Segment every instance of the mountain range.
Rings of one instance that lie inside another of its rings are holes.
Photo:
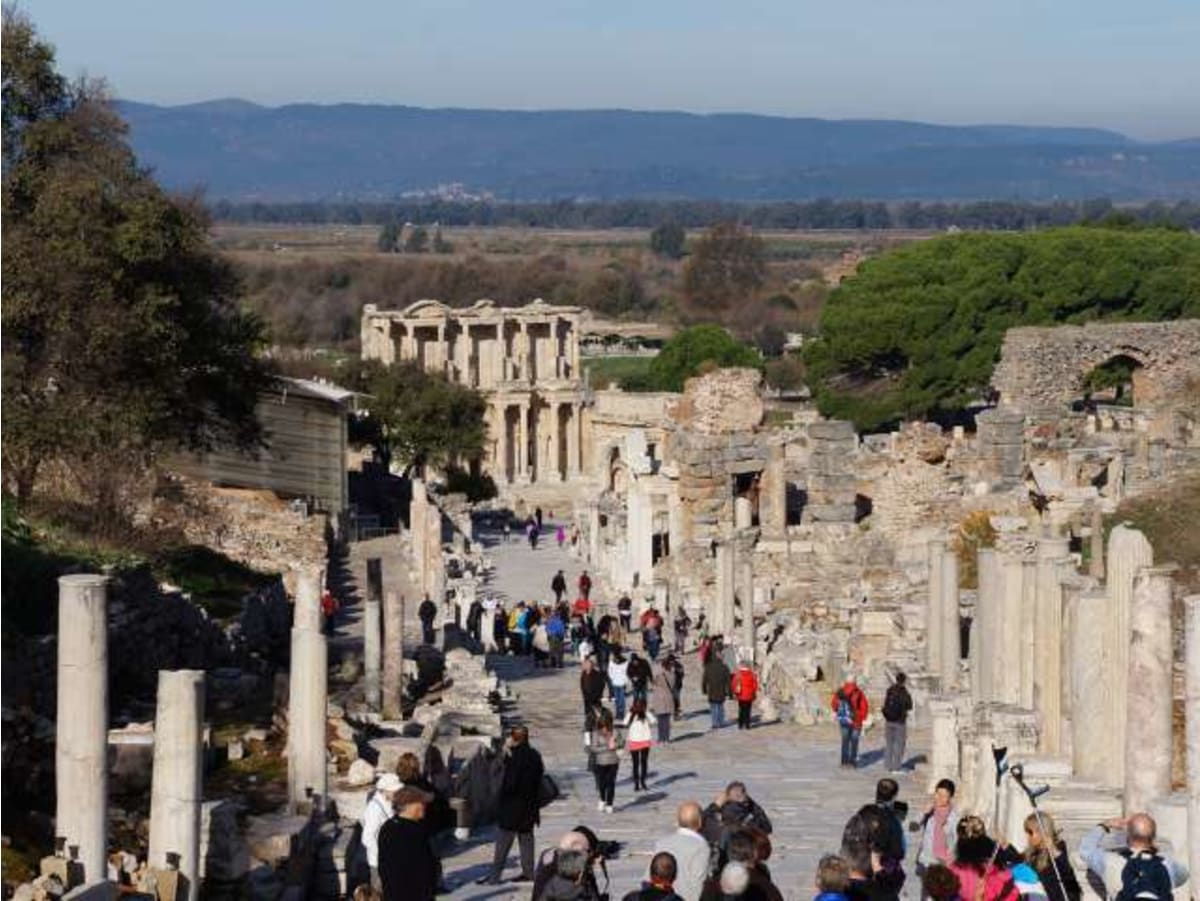
[[[1200,197],[1200,138],[1150,144],[1104,129],[999,125],[952,126],[889,120],[833,120],[755,115],[609,110],[517,111],[352,104],[263,106],[232,98],[173,107],[118,100],[137,154],[172,189],[202,188],[209,198],[242,201],[385,200],[451,183],[504,200],[684,198],[761,201],[826,197],[887,200],[1074,199],[1105,196],[1118,200],[1178,199]]]

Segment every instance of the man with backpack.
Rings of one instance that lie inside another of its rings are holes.
[[[889,773],[896,774],[901,773],[906,741],[906,718],[914,705],[906,686],[906,675],[902,672],[898,672],[892,685],[888,688],[881,712],[885,721],[885,764]]]
[[[857,685],[854,675],[847,675],[843,685],[835,691],[831,699],[831,708],[837,720],[841,734],[841,766],[855,768],[857,764],[858,747],[864,722],[869,712],[869,705],[864,693]]]
[[[1186,869],[1158,851],[1155,845],[1156,823],[1147,813],[1138,813],[1126,819],[1116,818],[1100,823],[1084,836],[1080,848],[1080,855],[1090,871],[1102,880],[1108,898],[1117,901],[1134,901],[1138,899],[1170,901],[1174,889],[1185,883],[1189,877]],[[1119,841],[1120,830],[1124,830],[1125,848]]]

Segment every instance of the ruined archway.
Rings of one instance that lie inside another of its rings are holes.
[[[1073,406],[1078,409],[1089,409],[1098,404],[1104,404],[1133,407],[1138,405],[1139,396],[1147,393],[1148,383],[1144,376],[1145,366],[1141,360],[1128,353],[1119,353],[1094,366],[1083,375],[1080,381],[1082,396]]]

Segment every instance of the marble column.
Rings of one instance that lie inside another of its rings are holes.
[[[83,885],[107,879],[107,741],[108,727],[107,578],[93,573],[59,577],[56,742],[55,748],[56,808],[55,833],[65,839],[68,849],[77,847]]]
[[[997,616],[994,641],[985,666],[990,662],[993,673],[993,696],[984,700],[993,700],[1010,704],[1019,704],[1021,699],[1022,655],[1022,611],[1024,604],[1024,565],[1020,557],[1010,554],[1000,555],[998,566],[1000,583],[996,608]]]
[[[1105,634],[1102,628],[1108,605],[1108,596],[1102,591],[1083,591],[1078,598],[1076,608],[1076,624],[1071,633],[1071,651],[1070,656],[1072,695],[1071,704],[1071,743],[1074,772],[1078,778],[1104,785],[1113,785],[1123,771],[1113,771],[1109,765],[1108,743],[1103,740],[1101,730],[1109,715],[1108,697],[1099,689],[1112,665],[1105,658]]]
[[[1105,573],[1104,535],[1103,528],[1103,516],[1098,502],[1091,507],[1089,546],[1089,563],[1088,574],[1096,578],[1103,578]]]
[[[739,539],[734,550],[735,560],[736,595],[739,601],[742,619],[740,633],[740,642],[743,655],[752,662],[754,658],[755,638],[755,630],[753,609],[754,603],[753,550],[753,539]]]
[[[529,438],[528,426],[529,406],[527,403],[518,404],[518,426],[515,482],[520,483],[528,483],[530,479],[528,446]]]
[[[293,600],[293,628],[311,629],[319,632],[323,631],[324,621],[321,605],[321,591],[322,573],[319,567],[306,567],[296,571],[296,594]]]
[[[740,529],[748,529],[753,527],[753,512],[751,502],[748,497],[740,496],[734,499],[734,520],[735,528]]]
[[[420,478],[412,478],[411,483],[411,495],[409,509],[409,529],[411,537],[412,559],[417,575],[417,583],[421,591],[425,592],[425,562],[428,554],[427,545],[428,538],[427,527],[428,496],[424,480]]]
[[[715,560],[716,580],[715,603],[709,619],[712,625],[709,634],[720,634],[729,639],[734,628],[735,606],[735,571],[734,548],[732,540],[724,539],[716,542],[716,556]]]
[[[579,402],[574,402],[569,405],[570,415],[567,424],[567,465],[566,469],[568,478],[574,478],[579,476],[581,472],[581,424],[582,406]]]
[[[926,550],[928,571],[927,598],[926,661],[928,672],[936,675],[942,673],[942,665],[941,661],[943,650],[942,630],[945,623],[943,615],[943,588],[942,559],[946,549],[945,541],[939,539],[929,541]]]
[[[382,634],[382,560],[376,557],[367,559],[366,595],[363,614],[364,634],[364,696],[367,707],[373,711],[379,711],[381,700]]]
[[[1107,551],[1106,588],[1108,599],[1106,615],[1098,621],[1105,637],[1103,678],[1095,685],[1106,701],[1105,717],[1094,725],[1096,736],[1106,748],[1107,768],[1111,778],[1118,778],[1123,771],[1126,736],[1130,632],[1130,615],[1134,578],[1138,570],[1153,564],[1153,551],[1143,533],[1119,523],[1110,533]]]
[[[393,592],[386,592],[383,604],[383,641],[381,695],[382,713],[385,720],[400,720],[402,715],[401,702],[403,657],[404,643],[404,599]]]
[[[324,803],[327,792],[327,770],[326,745],[328,652],[326,639],[320,625],[320,569],[310,568],[301,573],[291,635],[287,749],[289,806],[294,813],[306,810],[312,802]],[[310,611],[316,609],[315,625]],[[313,586],[318,589],[314,598]]]
[[[948,698],[930,698],[928,703],[931,729],[931,744],[928,791],[932,792],[938,781],[947,777],[957,783],[960,777],[958,726],[958,715],[955,703]]]
[[[956,688],[959,677],[961,646],[959,603],[959,563],[957,555],[953,549],[945,549],[941,556],[939,571],[940,581],[940,607],[937,615],[941,622],[937,630],[940,644],[938,662],[943,692]]]
[[[778,538],[786,535],[787,499],[787,486],[785,460],[785,449],[783,445],[773,443],[768,446],[767,464],[762,476],[760,508],[760,522],[764,535],[769,538]]]
[[[1026,556],[1021,558],[1021,585],[1020,630],[1017,648],[1017,658],[1020,662],[1020,670],[1018,704],[1027,709],[1034,709],[1035,641],[1035,627],[1037,596],[1037,558]]]
[[[1063,608],[1062,580],[1065,569],[1069,568],[1069,540],[1062,538],[1044,538],[1039,541],[1036,568],[1036,604],[1033,629],[1034,638],[1033,707],[1040,715],[1039,752],[1055,754],[1060,753],[1063,715],[1062,703],[1062,654]]]
[[[635,578],[639,586],[648,586],[651,582],[653,574],[653,499],[637,481],[632,481],[629,486],[627,496],[627,523],[626,530],[628,563],[632,569],[631,578]]]
[[[1125,780],[1124,808],[1127,815],[1147,810],[1152,801],[1170,794],[1173,744],[1172,739],[1172,631],[1171,608],[1173,567],[1150,567],[1141,569],[1135,578],[1130,614],[1131,639],[1129,649],[1129,668],[1124,766]]]
[[[977,551],[978,590],[970,644],[972,698],[977,703],[993,700],[996,694],[995,678],[1000,606],[1003,600],[1003,576],[996,551],[989,548],[982,548]]]
[[[178,872],[183,879],[182,892],[175,895],[177,901],[194,901],[199,897],[201,808],[203,801],[203,729],[205,686],[205,672],[200,670],[159,670],[158,677],[154,740],[148,862],[153,868],[168,869],[167,854],[178,855]]]
[[[436,504],[427,504],[426,509],[425,544],[426,556],[424,570],[425,577],[423,589],[440,609],[444,601],[446,590],[445,560],[442,550],[442,512]]]
[[[1188,829],[1189,869],[1193,879],[1200,879],[1200,595],[1193,595],[1185,599],[1185,688],[1186,772],[1188,807]]]

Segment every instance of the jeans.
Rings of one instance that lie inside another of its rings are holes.
[[[670,743],[671,722],[672,714],[668,713],[666,714],[656,714],[657,736],[659,743]]]
[[[841,763],[845,766],[857,766],[858,747],[861,730],[850,725],[840,723],[841,737]]]
[[[614,718],[617,722],[624,720],[626,713],[626,686],[612,686],[612,695],[615,713]]]
[[[886,768],[892,772],[898,771],[902,768],[906,739],[906,724],[902,722],[894,723],[889,721],[885,725],[885,760]]]
[[[652,661],[657,661],[661,646],[661,640],[651,640],[647,642],[647,653]]]
[[[646,788],[646,780],[648,765],[649,748],[643,748],[631,752],[633,767],[633,775],[635,788]]]
[[[612,765],[596,766],[595,773],[599,798],[606,806],[612,806],[614,801],[615,787],[618,769],[618,764],[610,764]]]
[[[522,876],[531,879],[534,875],[534,840],[532,831],[517,833],[503,829],[498,829],[492,869],[490,878],[498,881],[502,874],[508,855],[515,837],[518,841]]]
[[[710,712],[712,725],[712,729],[717,729],[721,728],[725,725],[724,710],[724,702],[714,702],[710,701]]]
[[[738,729],[749,730],[751,727],[751,721],[753,701],[742,701],[738,700]]]

